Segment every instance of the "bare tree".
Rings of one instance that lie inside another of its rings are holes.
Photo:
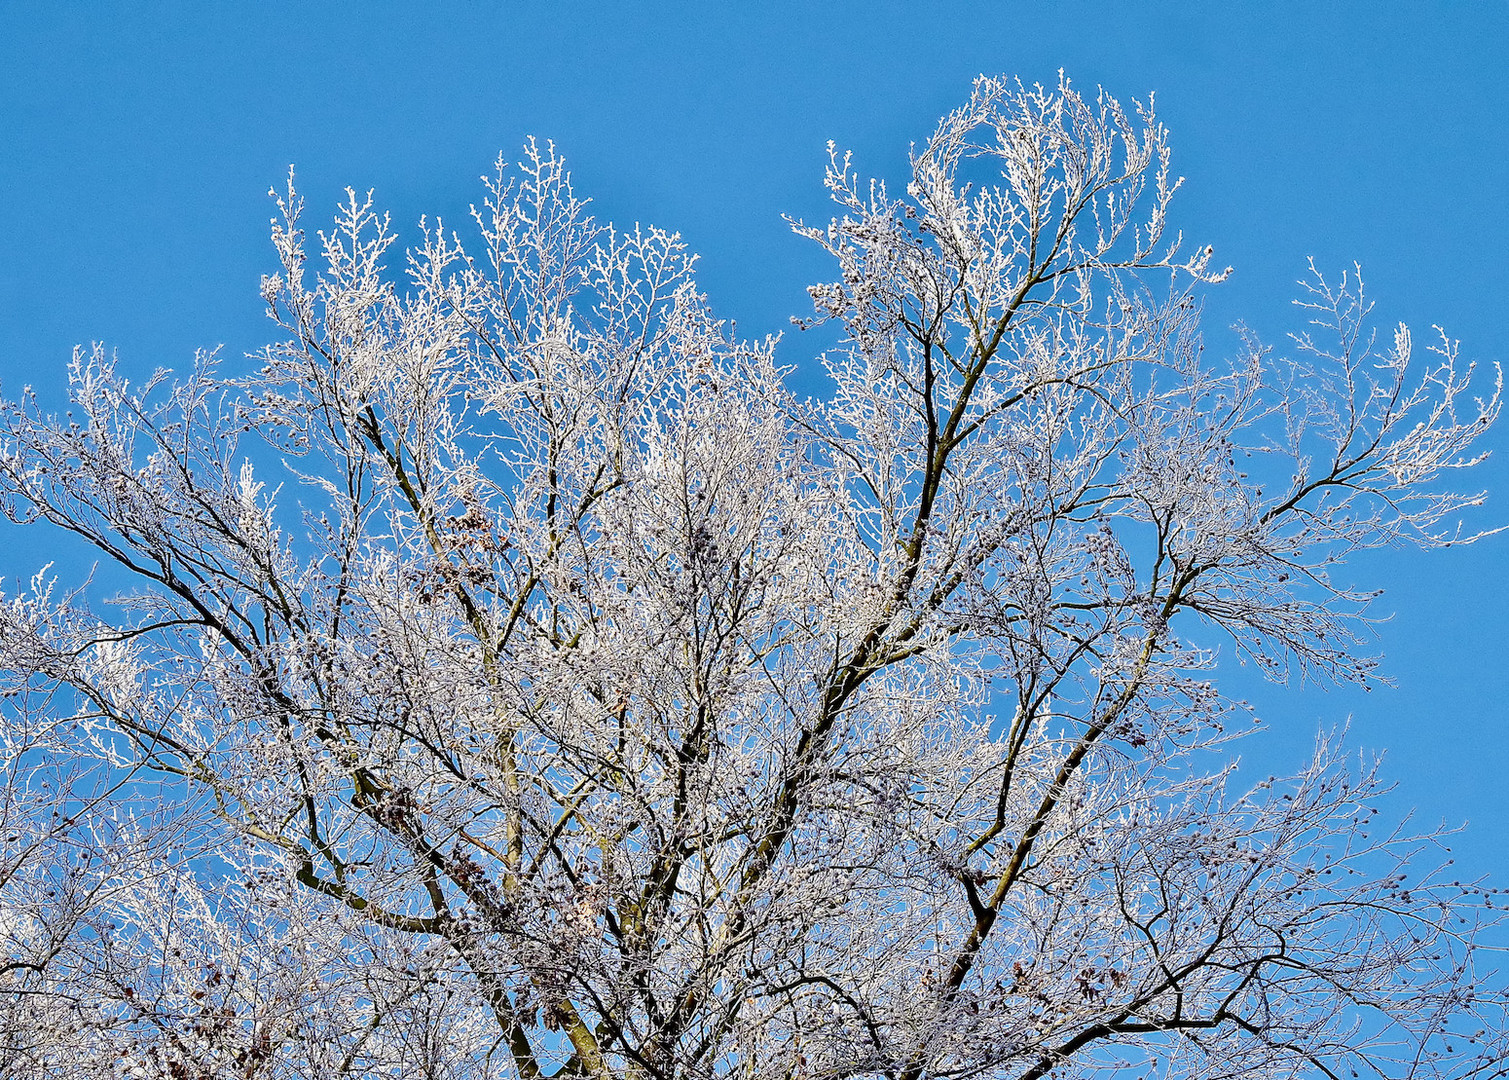
[[[835,258],[838,280],[812,288],[817,318],[840,328],[822,401],[794,397],[770,342],[738,342],[707,309],[678,236],[595,224],[551,146],[488,179],[473,248],[435,222],[392,274],[390,222],[354,193],[310,253],[291,181],[272,234],[281,266],[262,293],[284,336],[241,378],[202,356],[189,377],[131,386],[101,349],[74,356],[70,415],[50,416],[29,394],[4,407],[0,483],[11,519],[61,528],[98,553],[117,596],[101,607],[37,579],[0,608],[9,799],[0,904],[10,1068],[19,1075],[757,1078],[1505,1076],[1504,993],[1481,985],[1473,943],[1493,914],[1483,889],[1449,879],[1439,837],[1376,824],[1377,771],[1349,765],[1332,736],[1295,776],[1239,782],[1229,743],[1248,716],[1211,683],[1219,650],[1259,663],[1273,678],[1369,683],[1364,594],[1333,582],[1332,569],[1360,548],[1470,541],[1454,522],[1480,498],[1448,486],[1500,410],[1497,385],[1477,399],[1448,339],[1420,360],[1404,327],[1376,341],[1359,280],[1314,278],[1303,300],[1316,326],[1285,360],[1252,341],[1229,363],[1201,352],[1198,291],[1222,276],[1164,229],[1174,189],[1165,132],[1147,107],[986,78],[913,157],[904,194],[864,180],[835,152],[826,179],[840,215],[825,228],[795,226]]]

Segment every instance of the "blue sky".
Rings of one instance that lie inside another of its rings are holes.
[[[907,146],[966,95],[974,74],[1003,72],[1046,83],[1062,68],[1084,88],[1100,83],[1123,99],[1155,91],[1186,184],[1173,221],[1238,272],[1207,301],[1212,344],[1239,318],[1274,343],[1297,324],[1288,302],[1309,255],[1330,270],[1360,261],[1383,319],[1447,327],[1469,358],[1509,362],[1509,3],[1437,4],[789,3],[76,4],[0,1],[0,393],[58,386],[72,345],[100,338],[117,348],[128,371],[186,364],[196,348],[221,345],[234,357],[264,342],[257,278],[272,267],[266,191],[295,163],[315,221],[348,185],[373,189],[401,226],[438,212],[459,225],[489,163],[531,134],[557,141],[602,217],[679,229],[702,256],[702,281],[715,306],[750,335],[779,331],[807,309],[804,286],[828,273],[817,252],[790,235],[780,216],[827,217],[820,184],[826,140],[853,149],[862,171],[899,176]],[[1354,746],[1388,751],[1398,809],[1472,826],[1456,846],[1462,866],[1509,879],[1509,740],[1506,731],[1509,536],[1429,556],[1386,552],[1357,561],[1344,578],[1385,588],[1379,646],[1398,689],[1362,694],[1279,691],[1239,679],[1273,727],[1245,752],[1265,769],[1303,754],[1319,724],[1352,720]],[[1509,523],[1509,423],[1478,480],[1496,494],[1480,524]],[[0,573],[11,579],[52,555],[44,536],[0,532]],[[787,333],[781,356],[800,366],[813,351],[800,334]]]

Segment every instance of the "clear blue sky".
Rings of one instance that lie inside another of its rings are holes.
[[[436,211],[460,224],[488,163],[532,134],[557,141],[604,218],[677,228],[703,256],[703,283],[719,310],[751,335],[775,331],[806,310],[804,287],[828,270],[781,222],[781,214],[825,218],[820,181],[826,140],[854,149],[862,170],[897,176],[908,146],[966,94],[975,73],[1000,71],[1047,82],[1063,67],[1084,88],[1100,83],[1122,98],[1155,92],[1186,182],[1175,224],[1238,270],[1207,304],[1212,328],[1241,319],[1274,342],[1295,325],[1287,303],[1309,255],[1330,269],[1361,261],[1383,318],[1444,326],[1481,362],[1509,359],[1509,8],[1503,0],[1453,4],[845,3],[205,3],[112,5],[0,1],[0,393],[58,385],[72,345],[103,338],[133,371],[185,364],[195,348],[222,344],[235,357],[265,339],[256,281],[271,265],[266,191],[296,162],[312,212],[324,213],[346,184],[373,189],[402,225]],[[1509,745],[1505,645],[1509,624],[1509,536],[1432,556],[1386,553],[1354,564],[1352,581],[1386,588],[1379,647],[1399,688],[1369,695],[1294,693],[1244,684],[1274,728],[1246,751],[1264,766],[1298,759],[1318,725],[1353,718],[1353,744],[1388,751],[1400,809],[1417,806],[1424,820],[1472,821],[1459,861],[1509,883]],[[10,579],[51,555],[44,537],[0,533],[0,573]],[[1480,479],[1496,493],[1485,522],[1509,522],[1509,423]],[[787,334],[784,359],[807,360],[802,336]]]

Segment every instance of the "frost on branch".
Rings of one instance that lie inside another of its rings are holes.
[[[824,399],[796,400],[768,342],[737,341],[696,291],[692,257],[676,234],[598,224],[548,143],[487,176],[468,242],[435,220],[403,254],[371,197],[349,192],[329,230],[307,233],[291,179],[272,230],[279,265],[261,291],[280,338],[234,379],[204,355],[186,378],[129,383],[103,348],[75,355],[64,417],[23,396],[0,411],[0,499],[12,520],[62,530],[103,561],[97,581],[66,591],[45,574],[0,598],[5,854],[0,866],[1,1073],[66,1077],[509,1076],[859,1078],[1102,1076],[1491,1076],[1506,1053],[1501,995],[1475,967],[1478,931],[1495,920],[1487,892],[1453,878],[1436,836],[1378,824],[1376,770],[1349,767],[1334,738],[1291,777],[1244,783],[1226,746],[1243,709],[1219,693],[1219,655],[1253,658],[1274,676],[1370,682],[1365,593],[1332,582],[1338,566],[1362,547],[1471,541],[1457,520],[1480,500],[1450,487],[1499,413],[1445,340],[1422,365],[1404,329],[1378,343],[1357,277],[1312,281],[1301,298],[1315,325],[1286,359],[1252,341],[1229,363],[1202,351],[1198,290],[1224,276],[1167,226],[1177,179],[1151,106],[987,79],[914,155],[904,193],[867,181],[835,150],[827,177],[839,216],[799,231],[834,256],[837,279],[812,288],[816,317],[842,328]]]

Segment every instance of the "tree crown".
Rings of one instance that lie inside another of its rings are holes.
[[[1376,676],[1357,638],[1370,595],[1333,583],[1332,568],[1368,546],[1460,543],[1459,512],[1481,500],[1450,485],[1500,411],[1498,385],[1480,397],[1445,336],[1422,362],[1405,327],[1378,338],[1357,276],[1313,277],[1302,300],[1315,326],[1284,359],[1249,338],[1234,361],[1212,361],[1199,338],[1199,289],[1221,278],[1211,253],[1167,233],[1176,180],[1152,106],[984,78],[914,154],[905,192],[862,180],[836,150],[826,172],[835,220],[794,229],[833,256],[837,277],[811,289],[816,319],[840,328],[822,399],[793,395],[770,342],[740,342],[708,309],[679,236],[595,223],[551,145],[488,177],[472,243],[434,224],[398,259],[389,220],[353,192],[328,231],[308,236],[291,179],[272,230],[279,266],[261,292],[282,336],[240,377],[205,355],[186,378],[131,386],[102,349],[74,355],[69,417],[51,416],[27,396],[0,411],[0,494],[13,521],[52,523],[94,548],[133,584],[103,610],[41,578],[0,605],[7,846],[0,872],[0,938],[9,957],[1,1067],[40,1075],[285,1076],[888,1077],[1107,1075],[1132,1066],[1164,1076],[1501,1076],[1502,996],[1476,983],[1474,937],[1491,915],[1433,862],[1437,836],[1371,826],[1378,773],[1350,769],[1331,737],[1295,776],[1242,786],[1221,750],[1240,711],[1211,681],[1222,643],[1273,674],[1364,682]]]

